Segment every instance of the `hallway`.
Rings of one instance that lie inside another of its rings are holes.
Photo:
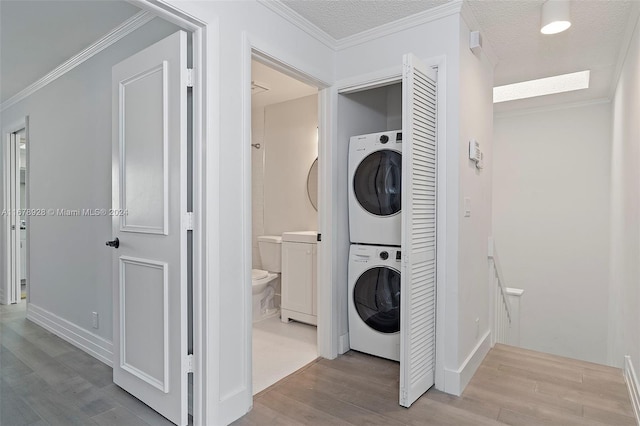
[[[151,425],[173,425],[140,401],[113,384],[111,368],[25,318],[25,303],[14,305],[0,305],[0,424],[9,426],[80,425],[146,426]]]
[[[409,409],[398,406],[398,364],[393,362],[351,351],[335,360],[319,360],[254,397],[254,409],[234,424],[238,426],[270,424],[287,425],[312,424],[317,425],[340,424],[369,425],[505,425],[593,425],[636,425],[621,369],[550,355],[498,344],[489,353],[461,397],[455,397],[432,389]]]

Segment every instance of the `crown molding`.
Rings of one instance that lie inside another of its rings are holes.
[[[25,99],[73,69],[86,61],[152,20],[156,15],[146,11],[141,11],[125,21],[85,49],[75,55],[35,82],[5,101],[0,106],[0,112],[5,110]]]
[[[633,35],[636,30],[640,31],[640,28],[636,28],[640,25],[640,2],[633,2],[628,21],[619,51],[610,89],[610,96],[613,100],[622,71],[628,55]]]
[[[586,100],[545,106],[541,106],[518,109],[509,111],[497,112],[494,113],[494,118],[505,118],[528,115],[537,113],[557,111],[575,108],[585,107],[602,104],[606,104],[611,102],[611,98],[595,98],[597,99]]]
[[[440,6],[361,32],[357,34],[340,39],[336,39],[296,12],[291,9],[279,0],[258,0],[259,3],[305,32],[326,46],[335,51],[345,49],[396,33],[461,12],[463,0],[453,0]]]
[[[461,12],[463,0],[453,0],[449,2],[437,7],[373,28],[348,37],[343,38],[337,41],[335,46],[336,50],[342,50],[402,31],[459,13]]]
[[[311,36],[326,46],[335,51],[336,49],[337,40],[308,20],[278,0],[258,0],[258,2],[268,9],[275,13]]]

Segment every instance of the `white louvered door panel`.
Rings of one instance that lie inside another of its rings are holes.
[[[403,146],[402,175],[402,259],[401,290],[400,405],[408,407],[434,384],[435,357],[436,259],[436,72],[423,64],[411,53],[404,56],[403,79]]]

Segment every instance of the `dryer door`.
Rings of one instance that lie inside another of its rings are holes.
[[[353,180],[354,193],[359,204],[368,212],[377,216],[388,216],[396,214],[401,211],[401,190],[402,154],[393,150],[380,150],[372,153],[362,160],[356,169]]]
[[[375,267],[364,272],[358,279],[355,284],[353,292],[354,304],[357,312],[361,319],[370,327],[378,332],[387,333],[397,333],[400,329],[400,273],[392,268],[384,267]]]

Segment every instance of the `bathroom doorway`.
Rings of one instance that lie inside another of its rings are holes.
[[[317,270],[318,188],[318,89],[253,59],[251,65],[251,189],[252,233],[252,349],[253,395],[261,391],[316,359],[318,353],[317,338]]]

